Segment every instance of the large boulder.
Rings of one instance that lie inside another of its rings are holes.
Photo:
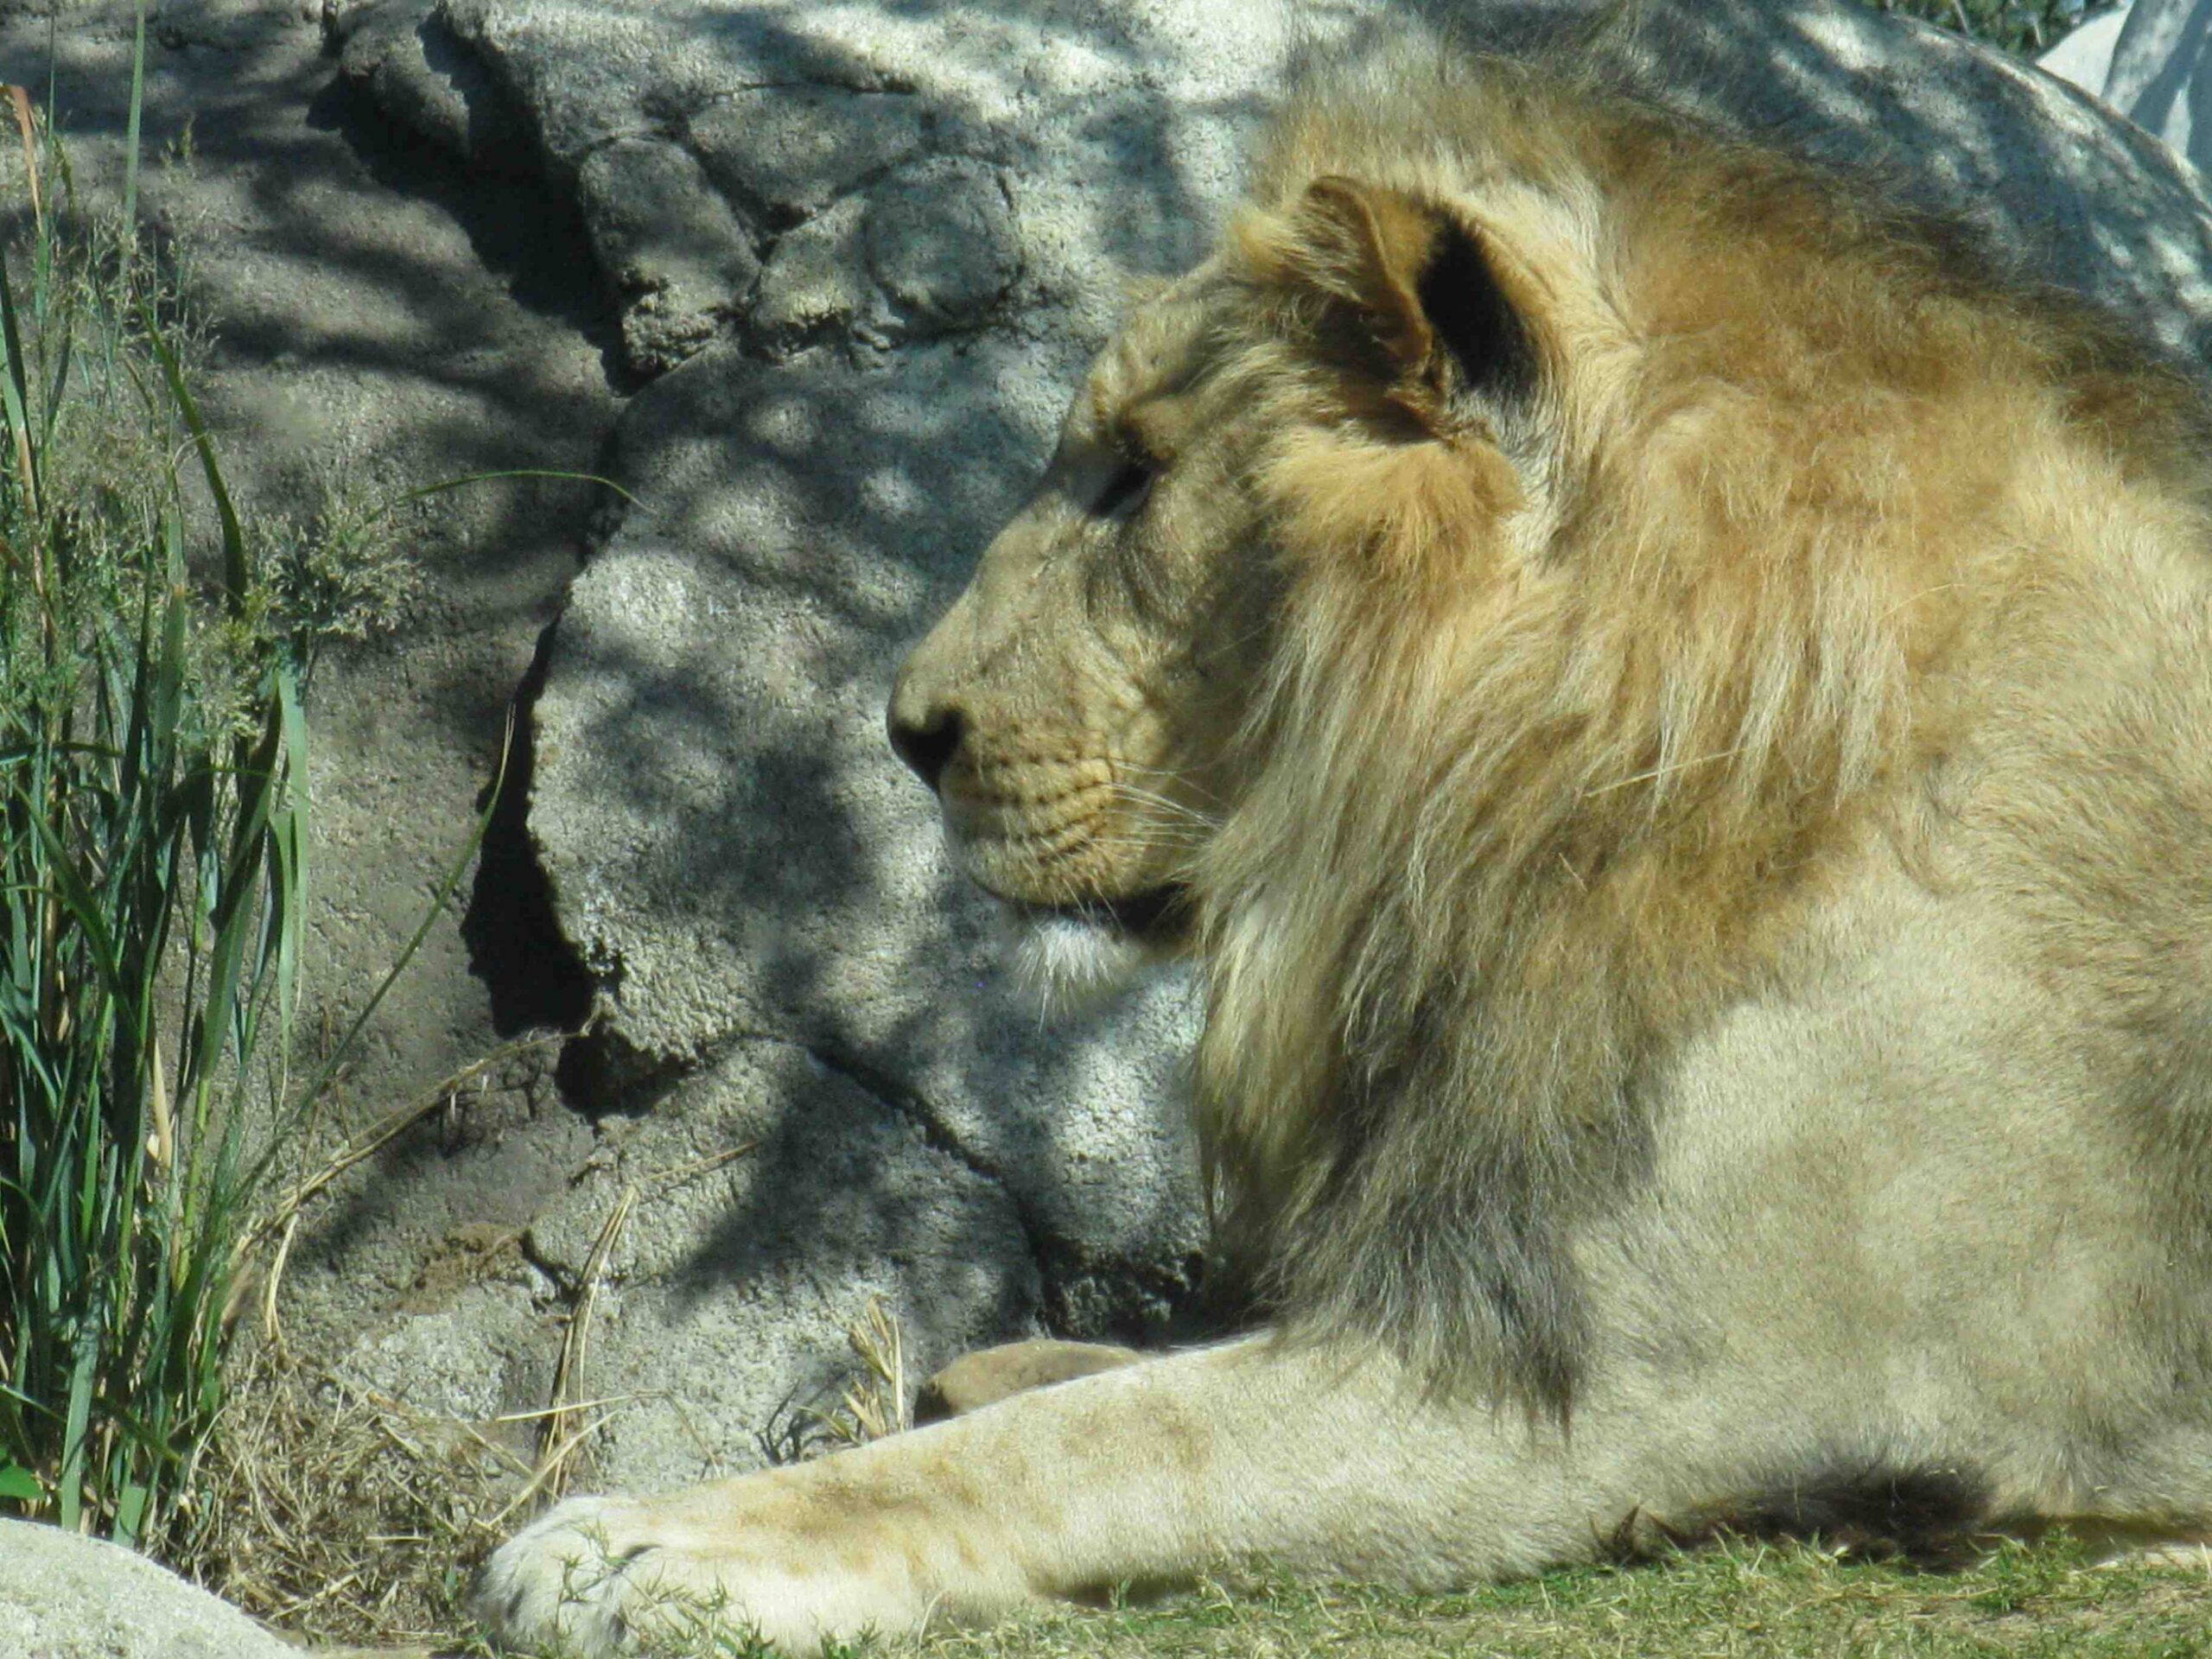
[[[1204,12],[1111,0],[981,16],[955,3],[790,10],[688,0],[614,14],[586,0],[357,0],[339,26],[345,66],[399,123],[481,161],[528,149],[579,203],[608,286],[621,297],[631,365],[651,374],[727,335],[772,348],[831,329],[880,346],[932,334],[989,332],[990,315],[1058,307],[1061,324],[1095,328],[1122,270],[1182,262],[1236,182],[1243,139],[1269,104],[1285,54],[1387,10],[1367,1],[1257,0]],[[1880,172],[1936,212],[1970,216],[2053,279],[2123,306],[2171,343],[2195,346],[2207,302],[2204,223],[2193,175],[2069,86],[1956,35],[1848,0],[1652,0],[1633,27],[1680,97],[1751,131],[1784,130],[1796,146]],[[2125,16],[2101,17],[2050,55],[2054,66],[2187,148],[2188,77],[2207,39],[2197,0],[2144,0]],[[1431,0],[1422,9],[1480,44],[1517,52],[1605,13],[1602,0]],[[924,296],[882,263],[945,263]]]
[[[0,1518],[0,1659],[298,1659],[300,1650],[264,1630],[239,1611],[124,1548],[47,1526]]]
[[[569,1072],[604,1118],[605,1156],[530,1230],[531,1261],[572,1294],[588,1279],[600,1230],[627,1189],[661,1193],[656,1173],[748,1143],[756,1149],[641,1206],[601,1267],[608,1289],[590,1393],[638,1397],[607,1427],[598,1478],[658,1484],[760,1458],[761,1431],[852,1365],[844,1329],[878,1294],[902,1317],[915,1377],[970,1345],[1039,1329],[1155,1340],[1182,1327],[1205,1240],[1195,1154],[1178,1101],[1193,1007],[1187,983],[1157,983],[1080,1028],[1048,1028],[1005,984],[988,910],[946,869],[929,800],[884,748],[881,704],[900,646],[947,598],[1043,454],[1080,361],[1110,327],[1128,275],[1186,264],[1235,187],[1243,143],[1293,42],[1286,10],[1023,17],[946,6],[810,14],[677,4],[617,16],[593,5],[419,7],[407,29],[375,12],[359,18],[340,62],[445,143],[473,124],[454,101],[505,111],[486,130],[534,133],[547,176],[569,182],[623,314],[629,366],[656,378],[626,410],[607,465],[633,500],[569,597],[537,702],[531,822],[563,932],[603,994],[603,1020]],[[701,181],[686,214],[619,211],[683,176]],[[399,39],[421,45],[412,80],[397,67]]]

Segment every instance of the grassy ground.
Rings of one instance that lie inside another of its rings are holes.
[[[1142,1605],[1067,1611],[976,1633],[834,1646],[825,1659],[1427,1659],[1478,1655],[1515,1659],[1944,1659],[1955,1656],[2018,1656],[2021,1659],[2175,1659],[2212,1655],[2212,1554],[2201,1563],[2094,1565],[2069,1539],[2005,1548],[1974,1569],[1943,1573],[1834,1557],[1811,1547],[1728,1543],[1656,1565],[1567,1572],[1467,1595],[1414,1598],[1363,1586],[1281,1584],[1230,1593],[1216,1587]],[[701,1618],[694,1638],[666,1650],[684,1659],[771,1659],[772,1650],[713,1618]],[[492,1659],[489,1649],[475,1644],[446,1650],[462,1659]]]
[[[887,1650],[940,1659],[1321,1659],[1321,1656],[1502,1655],[1516,1659],[1716,1659],[1719,1656],[2031,1656],[2084,1659],[2212,1655],[2212,1574],[2201,1567],[2094,1567],[2066,1542],[2005,1550],[1979,1569],[1939,1575],[1872,1563],[1840,1562],[1808,1548],[1731,1545],[1656,1567],[1567,1573],[1462,1597],[1416,1599],[1360,1588],[1279,1586],[1256,1595],[1202,1594],[1141,1608],[1067,1615],[976,1636],[939,1638]]]

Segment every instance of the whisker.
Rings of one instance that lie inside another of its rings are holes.
[[[1107,785],[1112,797],[1134,804],[1152,807],[1168,815],[1171,819],[1198,827],[1210,833],[1219,829],[1219,821],[1214,815],[1157,791],[1116,779]]]

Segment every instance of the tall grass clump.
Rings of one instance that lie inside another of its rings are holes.
[[[188,1504],[191,1466],[223,1407],[223,1339],[257,1195],[287,1122],[313,1091],[291,1089],[287,1071],[300,972],[308,841],[306,733],[300,685],[316,629],[353,632],[359,613],[324,614],[346,586],[347,549],[309,531],[262,533],[240,518],[186,379],[192,339],[135,233],[137,86],[122,214],[79,212],[63,156],[16,87],[0,94],[0,132],[10,100],[22,148],[16,231],[0,248],[0,1513],[10,1509],[131,1543],[158,1543]],[[324,525],[341,540],[363,535],[359,515]]]

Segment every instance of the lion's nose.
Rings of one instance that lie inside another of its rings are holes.
[[[938,790],[943,772],[957,750],[963,736],[965,721],[958,709],[932,702],[910,706],[906,700],[894,696],[887,718],[889,741],[895,753],[933,791]]]

